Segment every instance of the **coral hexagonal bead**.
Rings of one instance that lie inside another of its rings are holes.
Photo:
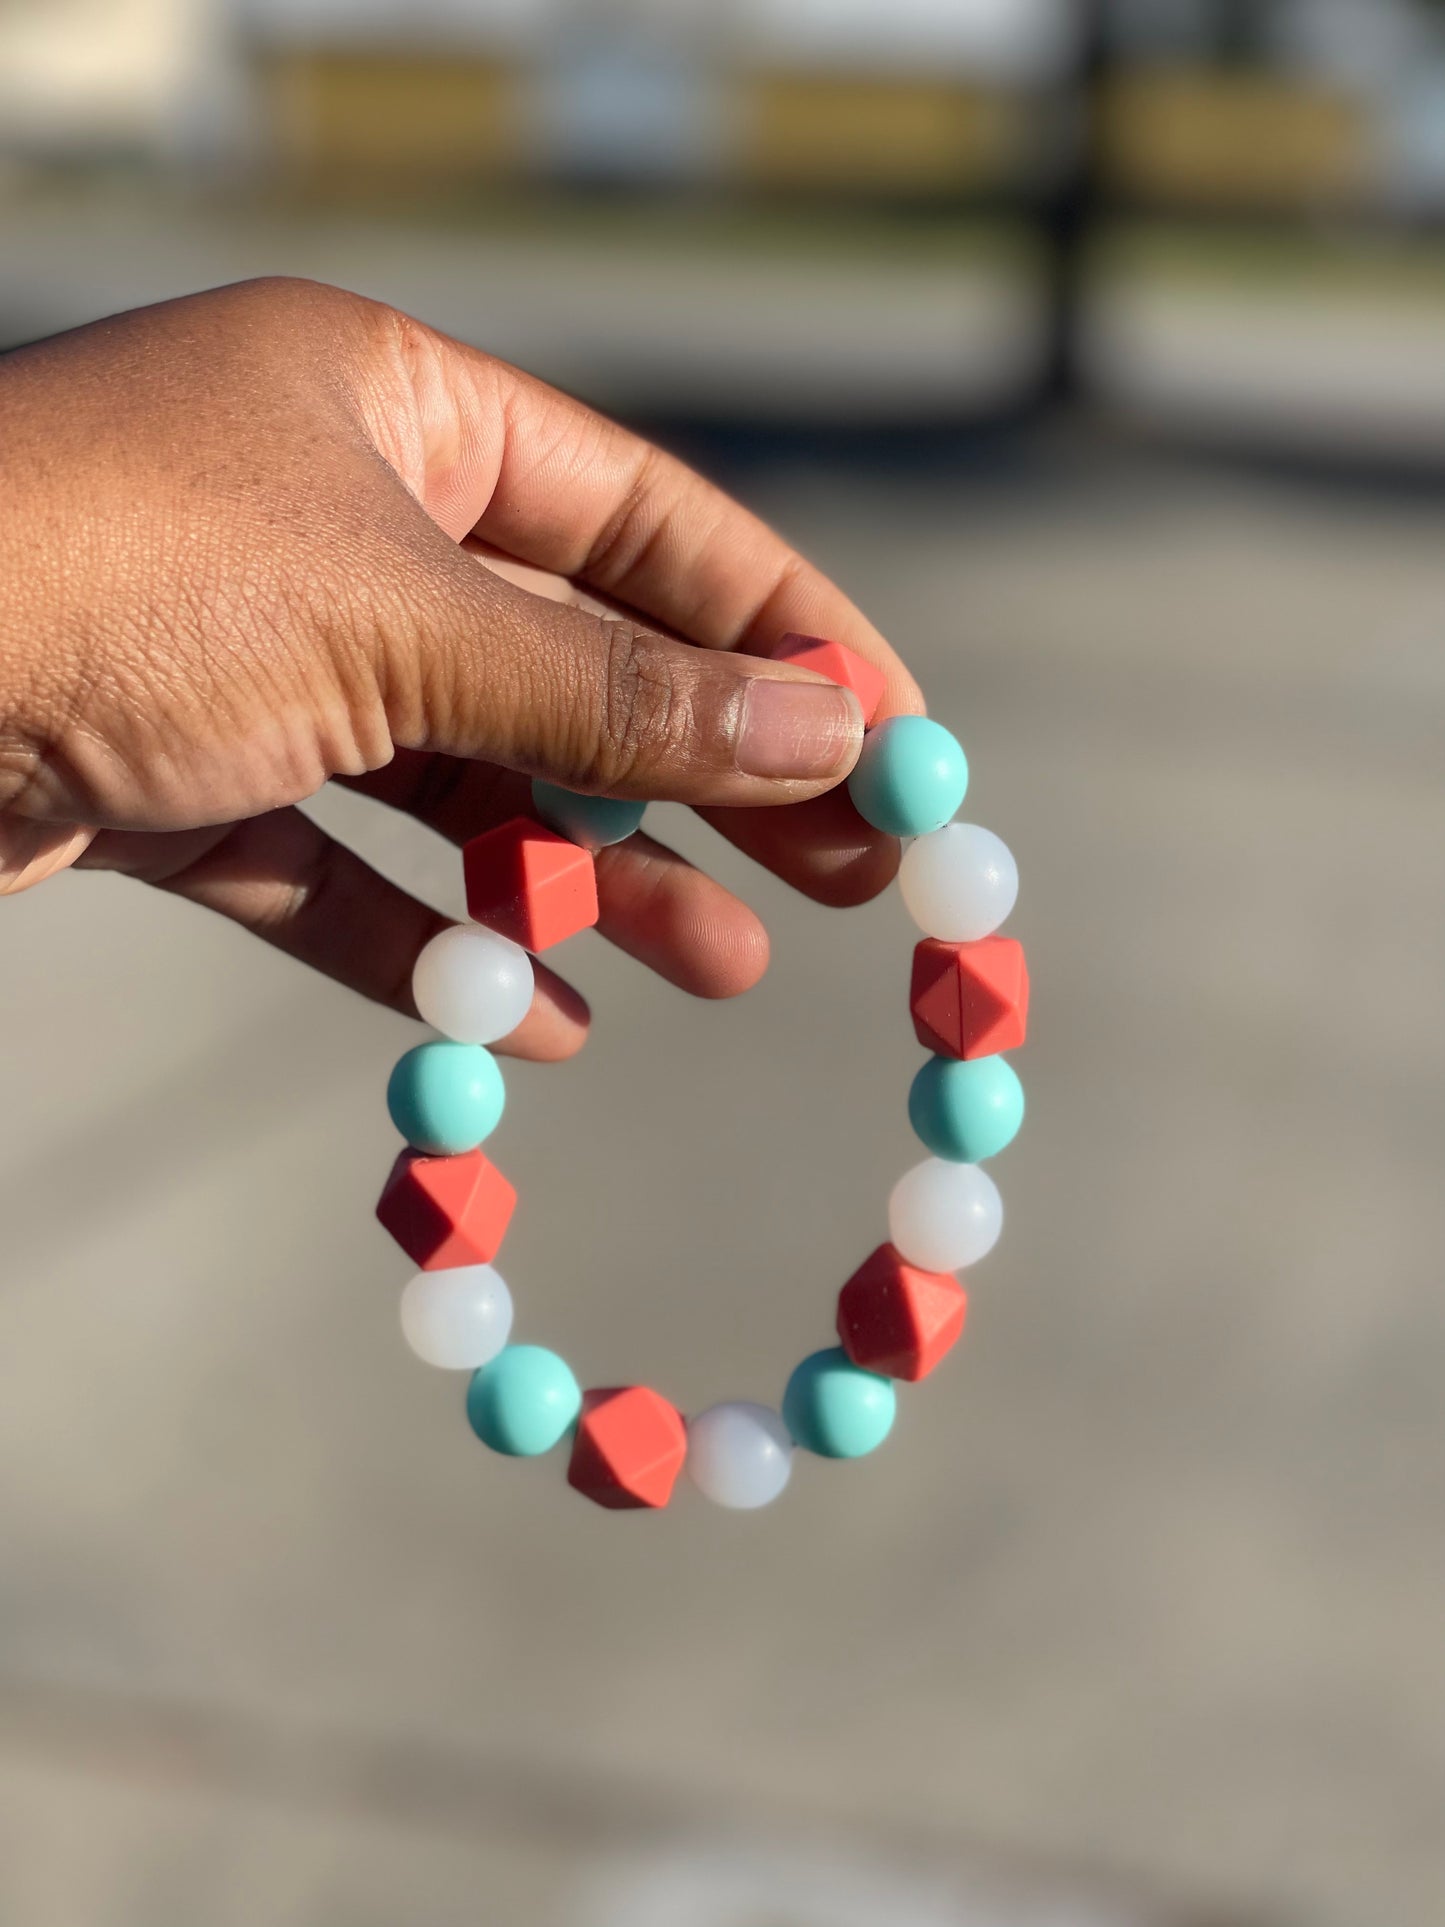
[[[928,1375],[958,1340],[966,1322],[967,1294],[951,1274],[928,1272],[906,1263],[894,1246],[888,1243],[876,1249],[841,1290],[838,1307],[837,1330],[847,1355],[855,1365],[889,1377],[917,1382]]]
[[[467,842],[462,855],[469,917],[531,951],[539,952],[596,923],[599,914],[593,854],[527,818],[517,817]]]
[[[852,691],[858,699],[863,712],[865,726],[871,724],[882,702],[886,686],[884,674],[874,664],[839,643],[827,639],[790,633],[772,650],[772,659],[811,670]]]
[[[428,1271],[491,1263],[499,1250],[517,1201],[516,1189],[479,1149],[454,1157],[435,1157],[404,1151],[393,1166],[376,1209],[376,1217],[420,1269]]]
[[[957,944],[932,938],[918,944],[914,954],[910,1003],[918,1041],[935,1054],[960,1059],[982,1058],[1017,1048],[1025,1042],[1029,992],[1028,974],[1023,948],[1016,940],[993,935],[978,941]]]
[[[644,1386],[590,1391],[585,1393],[567,1477],[570,1485],[599,1505],[611,1509],[665,1508],[686,1458],[687,1438],[683,1416],[659,1394]]]

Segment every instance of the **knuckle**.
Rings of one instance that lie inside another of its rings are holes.
[[[354,397],[364,369],[376,357],[378,343],[389,334],[396,311],[367,297],[325,282],[297,276],[268,275],[237,283],[193,300],[211,311],[210,325],[216,344],[237,356],[243,368],[265,368],[272,380],[282,380],[292,398],[305,389],[312,405],[321,405],[326,396]]]
[[[364,299],[337,286],[311,278],[277,273],[253,277],[233,284],[226,292],[234,299],[255,302],[279,311],[333,311],[361,306]]]
[[[688,734],[690,705],[659,638],[640,626],[618,618],[598,617],[602,633],[604,676],[600,723],[589,778],[603,789],[634,779],[640,772],[672,757],[684,744]]]
[[[668,506],[658,506],[665,493],[661,485],[668,459],[658,447],[649,444],[641,448],[631,477],[615,510],[598,532],[584,560],[581,573],[590,581],[608,589],[634,576],[668,540],[671,516]]]

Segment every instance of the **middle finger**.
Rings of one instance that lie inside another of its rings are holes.
[[[597,853],[598,931],[612,943],[688,993],[705,998],[728,998],[749,989],[767,969],[767,933],[753,909],[674,851],[641,832]],[[535,818],[528,779],[498,767],[400,750],[384,769],[342,781],[349,787],[410,815],[458,846],[517,814]]]

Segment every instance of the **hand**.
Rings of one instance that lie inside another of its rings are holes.
[[[886,669],[888,713],[922,708],[915,684],[879,635],[834,587],[758,521],[675,460],[513,368],[360,297],[305,282],[265,280],[132,312],[18,351],[0,362],[0,891],[26,888],[70,864],[117,869],[208,906],[365,994],[408,1012],[413,958],[445,920],[376,874],[294,807],[334,777],[460,841],[530,806],[526,779],[538,773],[578,790],[692,803],[730,840],[810,896],[835,905],[865,900],[892,878],[898,846],[864,826],[838,785],[862,741],[857,701],[818,678],[755,658],[789,630],[833,636]],[[722,997],[748,988],[766,968],[767,936],[749,908],[674,853],[641,834],[598,858],[602,933],[689,992]],[[585,1036],[586,1005],[542,966],[532,1012],[502,1048],[539,1059],[569,1055]]]

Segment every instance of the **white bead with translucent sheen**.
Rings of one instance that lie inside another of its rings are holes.
[[[465,1044],[490,1044],[515,1030],[530,1009],[534,986],[533,966],[528,953],[510,939],[476,925],[454,925],[438,933],[422,948],[414,968],[411,988],[421,1018],[446,1037]]]
[[[688,1424],[687,1470],[692,1481],[711,1502],[733,1509],[757,1509],[774,1501],[787,1485],[792,1469],[793,1443],[780,1415],[768,1407],[745,1402],[732,1402],[712,1406]]]
[[[1002,1198],[989,1176],[979,1167],[932,1158],[911,1169],[895,1185],[888,1204],[890,1239],[905,1261],[924,1270],[943,1273],[965,1269],[985,1257],[1000,1237],[1003,1217]]]
[[[513,1321],[513,1302],[506,1283],[490,1264],[419,1272],[403,1290],[400,1309],[402,1329],[408,1345],[423,1362],[444,1369],[473,1370],[489,1362],[506,1347]]]
[[[1012,912],[1019,892],[1018,868],[1009,849],[996,835],[978,825],[953,823],[915,840],[904,854],[899,874],[900,891],[910,915],[927,936],[949,942],[976,942],[994,933]]]

